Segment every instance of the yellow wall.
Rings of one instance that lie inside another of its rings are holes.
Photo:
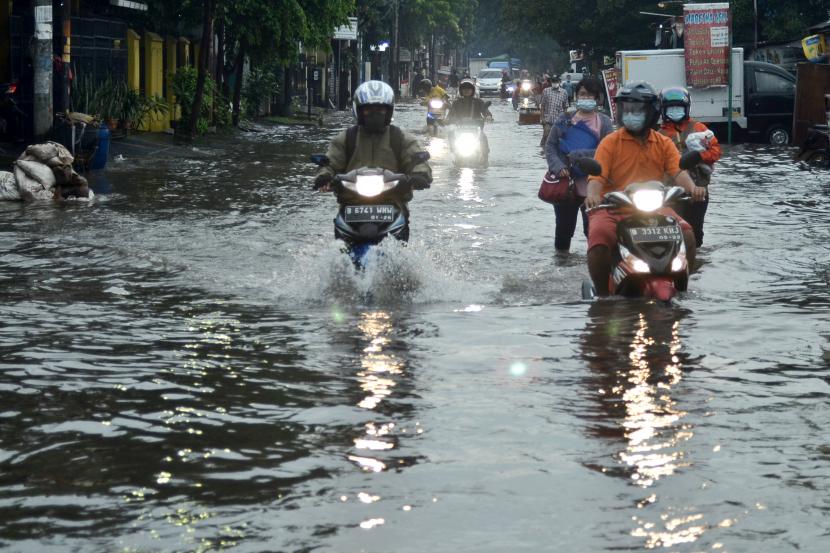
[[[144,95],[148,98],[164,96],[163,85],[163,59],[164,41],[159,35],[149,32],[144,33],[144,59],[145,63],[144,86]],[[142,124],[142,130],[163,131],[169,127],[165,116],[157,112],[151,112]]]
[[[140,57],[141,53],[140,44],[140,36],[129,28],[127,31],[127,60],[128,64],[127,73],[127,81],[128,87],[132,90],[140,90]]]

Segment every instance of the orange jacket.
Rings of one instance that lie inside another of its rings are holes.
[[[704,132],[709,129],[704,123],[691,119],[687,119],[679,123],[664,120],[658,132],[671,139],[681,153],[685,153],[686,149],[684,133],[687,135],[693,132]],[[709,148],[701,153],[702,162],[712,165],[721,158],[721,149],[716,137],[712,137]],[[694,126],[689,130],[690,124]]]

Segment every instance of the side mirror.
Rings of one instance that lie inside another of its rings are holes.
[[[684,170],[688,170],[692,169],[700,163],[702,162],[701,152],[696,151],[689,151],[681,156],[680,161],[680,168]]]
[[[602,167],[600,163],[594,159],[585,157],[587,158],[580,158],[575,161],[575,163],[579,169],[588,175],[595,176],[601,175],[602,171]]]
[[[416,152],[413,156],[416,160],[420,162],[424,162],[428,161],[431,157],[429,152],[425,151]]]
[[[310,157],[310,161],[315,164],[322,167],[327,166],[330,164],[330,161],[326,154],[312,154]]]

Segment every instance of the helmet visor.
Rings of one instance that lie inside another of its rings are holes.
[[[648,111],[648,107],[644,102],[634,101],[628,100],[619,102],[619,107],[621,112],[624,113],[641,114],[639,113],[646,114]]]

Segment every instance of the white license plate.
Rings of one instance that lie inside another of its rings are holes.
[[[346,206],[344,209],[344,218],[347,223],[362,222],[371,222],[390,223],[394,221],[394,206],[390,205],[360,205],[358,206]]]
[[[682,239],[682,234],[678,225],[671,225],[667,226],[645,227],[639,227],[627,228],[634,242],[660,242],[673,241]]]

